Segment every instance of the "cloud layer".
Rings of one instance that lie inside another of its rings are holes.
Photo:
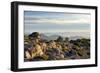
[[[32,11],[25,11],[24,14],[24,19],[25,29],[25,33],[29,33],[34,32],[34,31],[47,33],[48,32],[54,33],[57,32],[73,32],[71,33],[76,32],[80,32],[85,33],[87,34],[83,36],[89,36],[90,32],[90,27],[91,15],[89,14],[80,14],[72,13],[56,12],[48,12]],[[82,35],[78,33],[78,34],[75,35]]]

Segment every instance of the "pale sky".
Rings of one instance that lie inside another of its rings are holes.
[[[51,12],[35,11],[25,11],[24,14],[24,28],[25,26],[24,30],[26,34],[27,33],[29,34],[33,32],[48,33],[59,33],[57,32],[61,33],[65,33],[63,32],[69,33],[67,32],[71,33],[66,35],[72,36],[75,35],[73,36],[77,35],[75,36],[90,36],[90,23],[91,25],[90,21],[91,17],[90,16],[92,15],[88,14],[71,13],[61,12]]]

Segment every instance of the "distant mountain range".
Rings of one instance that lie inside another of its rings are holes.
[[[40,34],[41,38],[41,39],[48,40],[48,41],[52,40],[56,40],[59,36],[63,37],[64,40],[65,38],[65,36],[63,36],[67,34],[68,33],[64,34],[60,34],[56,33],[57,34],[50,34],[48,33],[44,34],[46,33],[42,33]],[[72,36],[68,37],[69,39],[70,40],[75,40],[85,38],[89,39],[89,37],[76,36]],[[28,36],[30,34],[23,34]],[[67,37],[67,36],[66,35],[66,37]]]
[[[70,39],[68,40],[73,40],[82,39],[84,37],[78,36],[73,36],[68,38]]]
[[[47,36],[44,34],[40,34],[42,40],[43,39],[48,40],[48,41],[52,40],[56,40],[60,35],[55,35]],[[84,37],[78,36],[72,36],[67,38],[69,38],[69,40],[73,40],[82,39]],[[65,39],[65,37],[62,38]],[[62,36],[61,35],[61,37],[62,37]]]

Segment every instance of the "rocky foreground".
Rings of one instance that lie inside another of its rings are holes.
[[[69,39],[67,36],[64,40],[60,35],[57,39],[53,40],[49,40],[49,41],[45,39],[43,39],[41,38],[41,34],[37,32],[33,32],[33,33],[26,36],[25,34],[24,37],[24,60],[25,62],[30,61],[40,61],[55,60],[63,60],[78,59],[86,59],[90,58],[90,39],[82,38],[83,39],[69,40]]]

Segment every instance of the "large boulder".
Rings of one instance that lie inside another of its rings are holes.
[[[72,50],[64,52],[64,54],[65,58],[69,58],[77,56],[76,55],[76,51],[72,49]]]
[[[40,38],[40,34],[38,32],[34,32],[28,36],[30,40],[31,39]]]
[[[51,48],[47,50],[46,53],[49,57],[48,60],[60,60],[64,58],[63,54],[60,52],[62,51],[57,48]]]

